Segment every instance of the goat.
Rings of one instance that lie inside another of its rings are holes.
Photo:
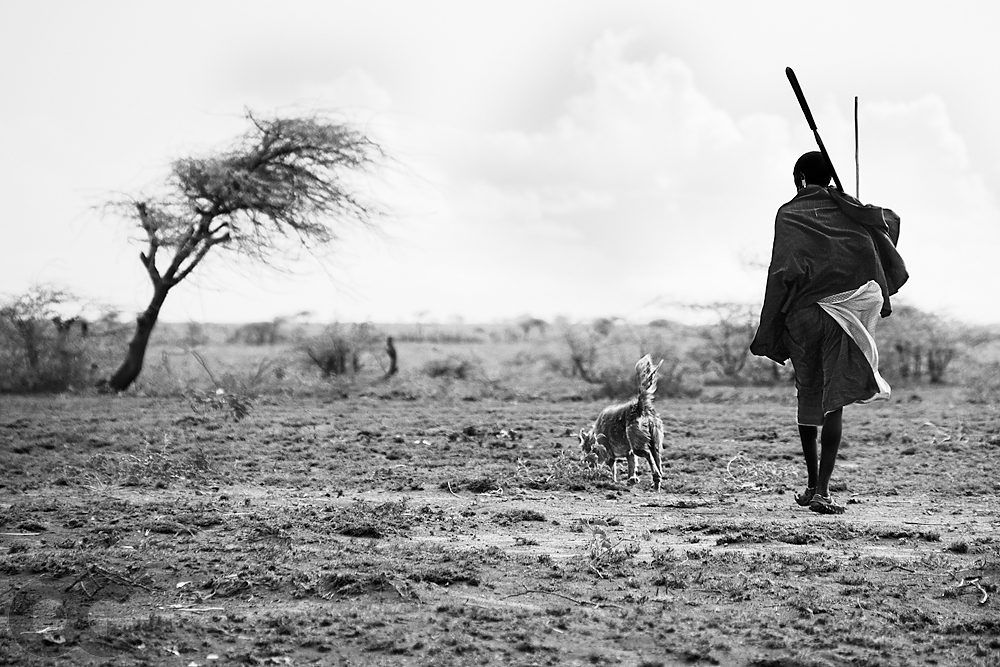
[[[642,456],[650,466],[654,490],[659,491],[662,477],[661,457],[663,438],[663,424],[652,403],[657,384],[657,372],[663,360],[654,366],[649,355],[645,355],[636,364],[638,387],[637,395],[627,402],[612,405],[603,409],[589,430],[582,429],[579,435],[581,447],[591,467],[595,468],[602,463],[611,467],[613,480],[617,482],[616,460],[626,458],[628,466],[628,484],[635,484],[639,481],[636,472],[636,455]]]

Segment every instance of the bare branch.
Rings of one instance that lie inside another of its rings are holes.
[[[184,280],[201,261],[212,247],[217,244],[222,243],[228,240],[228,235],[220,238],[209,238],[204,240],[202,245],[198,250],[185,268],[179,271],[171,280],[174,285]],[[178,269],[181,263],[182,262],[178,262]]]

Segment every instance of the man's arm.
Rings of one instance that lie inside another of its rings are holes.
[[[781,219],[780,209],[775,221],[775,234],[762,308],[757,331],[749,348],[752,354],[769,358],[782,365],[790,356],[783,341],[784,323],[788,305],[794,295],[794,288],[786,280],[786,249],[783,242]]]

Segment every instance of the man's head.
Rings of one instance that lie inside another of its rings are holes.
[[[804,154],[796,161],[793,171],[796,186],[799,190],[807,185],[819,185],[825,187],[829,185],[832,175],[826,160],[822,153],[817,151],[812,151]]]

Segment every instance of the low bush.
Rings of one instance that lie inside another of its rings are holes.
[[[83,312],[82,302],[68,291],[37,285],[24,294],[10,299],[0,305],[0,391],[9,393],[56,392],[85,388],[94,385],[109,358],[117,354],[122,343],[121,330],[114,316],[106,316],[96,322],[91,322],[79,315],[68,317],[66,312]]]
[[[423,372],[431,378],[446,378],[460,380],[472,379],[480,370],[480,365],[478,361],[457,356],[451,356],[444,358],[431,360],[424,365]]]

